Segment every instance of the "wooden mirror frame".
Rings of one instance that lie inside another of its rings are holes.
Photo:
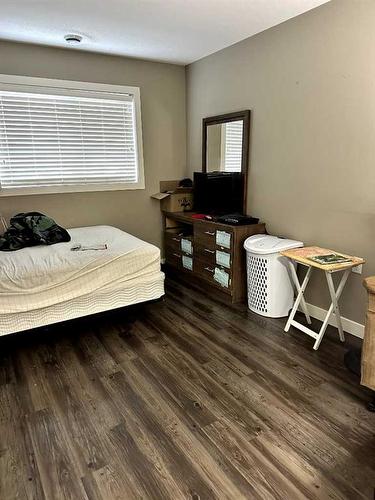
[[[250,118],[251,114],[250,110],[244,110],[242,111],[204,118],[202,121],[202,172],[207,172],[207,127],[210,125],[220,124],[229,122],[243,120],[243,135],[242,152],[241,171],[243,175],[244,186],[243,201],[243,213],[246,214],[247,185],[249,154],[250,130]]]

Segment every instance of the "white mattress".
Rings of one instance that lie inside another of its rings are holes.
[[[109,310],[143,302],[158,299],[164,295],[164,274],[159,271],[138,279],[111,286],[107,286],[105,290],[103,289],[63,302],[47,307],[25,312],[10,314],[0,314],[0,336],[31,329]]]
[[[125,289],[128,283],[132,287],[161,275],[160,268],[160,249],[118,229],[110,226],[95,226],[68,230],[72,238],[71,242],[52,245],[27,248],[12,252],[0,252],[0,315],[20,313],[44,308],[101,292],[110,291],[118,288]],[[71,251],[71,247],[76,244],[89,245],[104,244],[108,246],[108,250]]]

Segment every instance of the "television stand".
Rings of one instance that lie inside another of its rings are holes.
[[[246,238],[253,235],[266,232],[264,223],[235,226],[205,219],[195,219],[191,216],[196,212],[163,212],[164,242],[164,249],[166,264],[166,273],[172,273],[176,276],[194,283],[207,291],[232,303],[244,301],[246,297],[246,265],[245,252],[243,245]]]

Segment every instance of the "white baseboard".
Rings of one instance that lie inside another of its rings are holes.
[[[341,319],[344,331],[349,333],[357,337],[362,338],[364,337],[364,325],[343,317]],[[314,318],[323,321],[327,313],[325,309],[319,307],[312,304],[307,303],[309,314]],[[329,324],[335,327],[337,327],[336,319],[334,313],[330,319]]]

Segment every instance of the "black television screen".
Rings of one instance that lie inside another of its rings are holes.
[[[194,211],[206,214],[215,214],[219,215],[235,213],[243,214],[243,173],[219,172],[194,172]]]

